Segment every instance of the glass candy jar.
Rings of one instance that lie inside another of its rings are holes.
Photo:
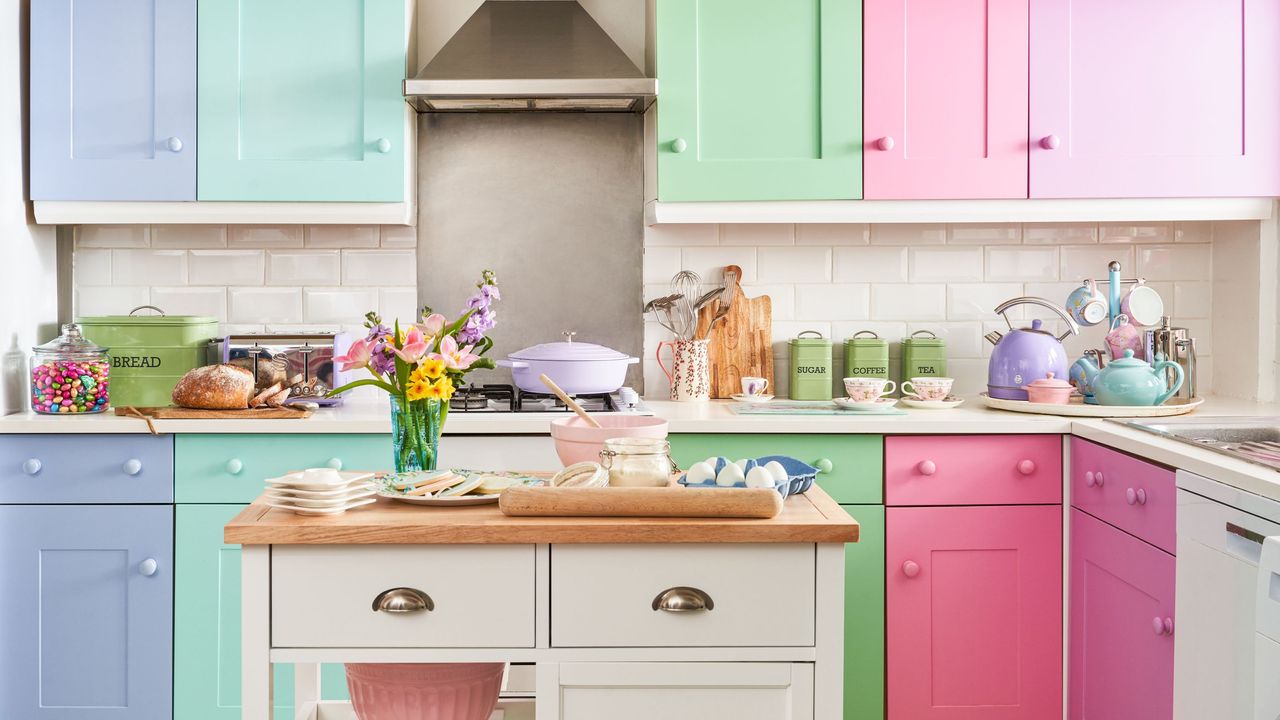
[[[31,363],[31,405],[35,412],[45,414],[74,414],[95,413],[105,411],[109,404],[109,360],[106,348],[101,347],[84,338],[77,324],[62,325],[62,335],[49,342],[33,348]]]
[[[636,437],[606,439],[601,456],[601,463],[609,472],[609,486],[634,487],[660,487],[668,485],[673,466],[669,453],[670,447],[666,439]]]

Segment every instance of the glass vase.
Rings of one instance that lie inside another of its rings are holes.
[[[429,399],[409,401],[399,396],[390,396],[395,469],[397,473],[436,469],[439,440],[447,411],[445,401]]]

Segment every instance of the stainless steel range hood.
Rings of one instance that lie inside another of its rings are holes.
[[[404,95],[420,112],[539,111],[642,112],[656,97],[657,81],[644,75],[576,0],[486,0],[416,77],[404,81]]]

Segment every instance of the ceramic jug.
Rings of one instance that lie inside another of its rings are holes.
[[[656,354],[659,366],[670,381],[671,397],[672,401],[704,401],[710,399],[709,339],[679,339],[674,341],[663,341],[659,343]],[[663,362],[662,352],[664,347],[671,347],[672,360],[670,370]]]

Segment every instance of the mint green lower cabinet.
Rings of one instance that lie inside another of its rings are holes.
[[[860,523],[859,542],[846,545],[845,559],[846,571],[845,601],[844,720],[883,720],[885,709],[885,513],[883,505],[848,505],[843,508]]]
[[[879,503],[883,501],[883,437],[878,435],[679,434],[669,436],[673,457],[682,469],[713,456],[725,456],[733,460],[771,455],[786,455],[813,464],[823,459],[831,461],[831,469],[818,475],[818,484],[840,504]]]
[[[327,466],[351,470],[393,470],[393,454],[390,436],[379,434],[213,434],[207,435],[177,435],[175,450],[175,495],[177,503],[249,503],[261,493],[264,479],[301,469]]]
[[[174,649],[174,719],[179,720],[238,720],[240,716],[240,623],[241,607],[240,584],[240,547],[222,543],[223,526],[245,506],[237,504],[178,505],[176,513],[175,542]],[[276,700],[275,715],[277,720],[293,720],[293,667],[282,665],[275,668],[274,692]],[[345,674],[341,665],[325,665],[323,671],[322,692],[326,700],[347,700]]]

